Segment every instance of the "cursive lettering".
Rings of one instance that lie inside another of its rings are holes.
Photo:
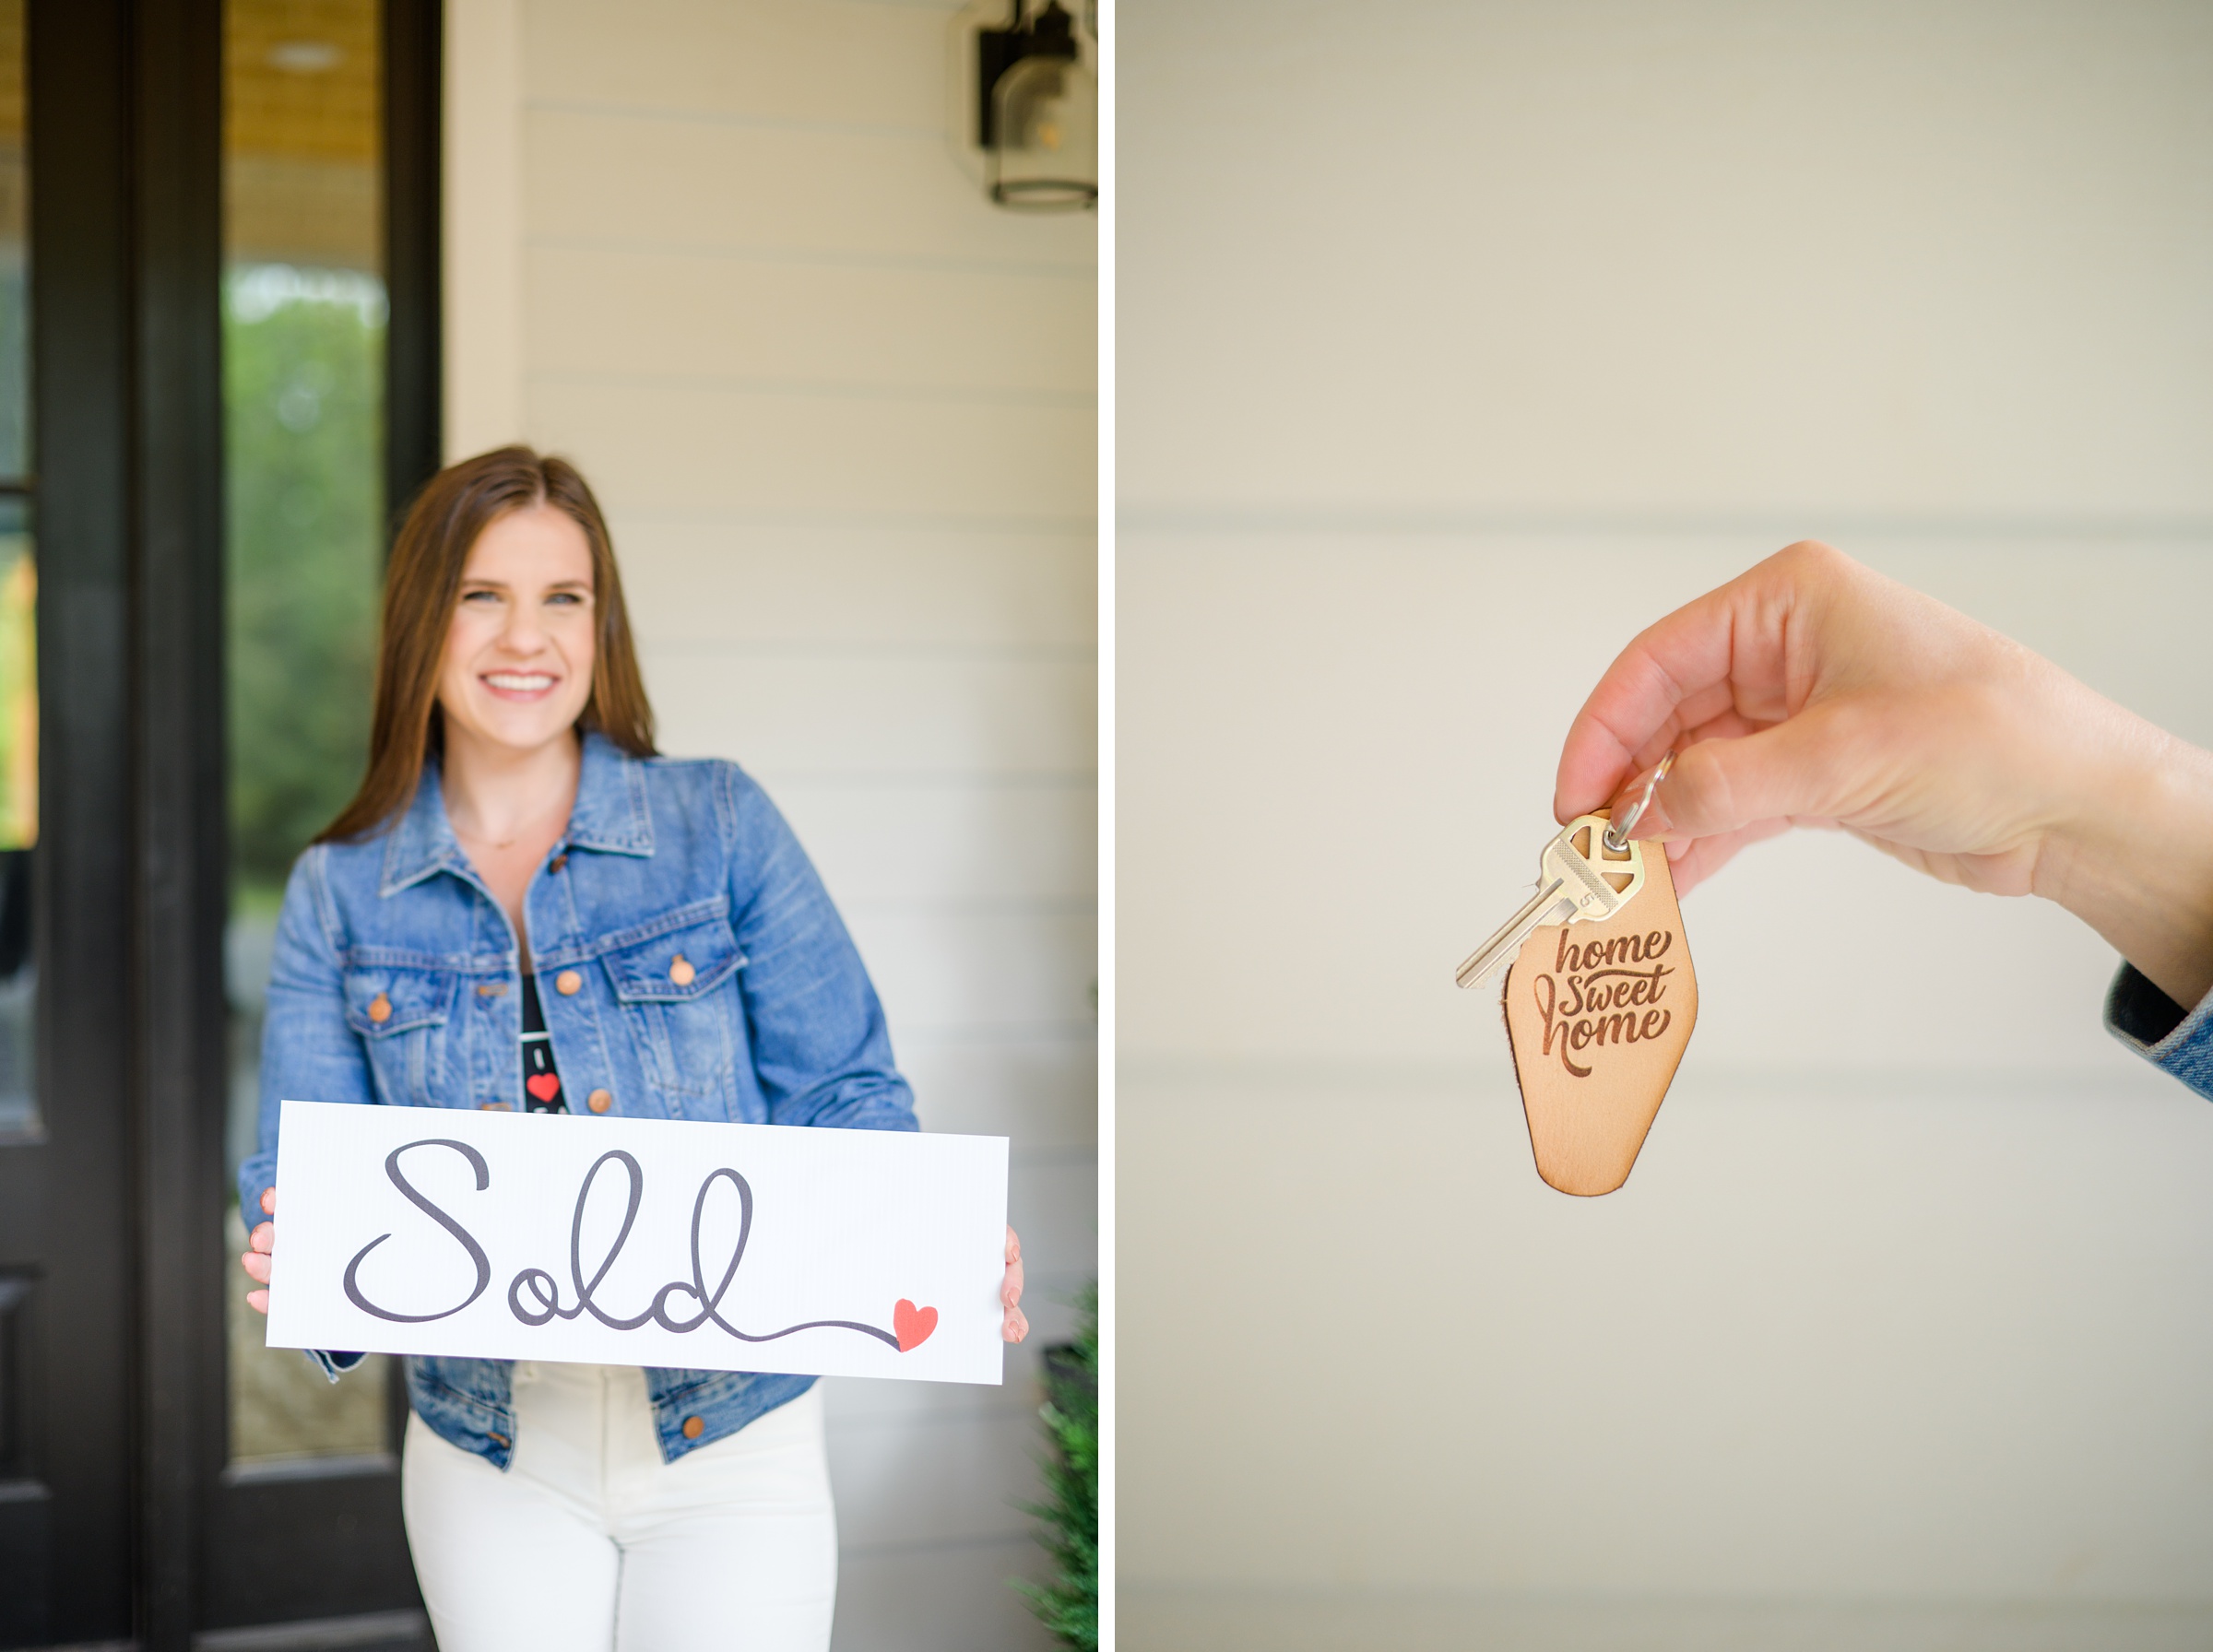
[[[830,1319],[805,1322],[758,1334],[743,1330],[723,1315],[722,1305],[743,1260],[753,1225],[754,1198],[749,1181],[731,1167],[716,1168],[703,1180],[694,1200],[690,1234],[691,1278],[663,1284],[641,1311],[626,1316],[603,1308],[597,1295],[631,1237],[643,1201],[645,1179],[639,1162],[625,1150],[612,1150],[595,1161],[580,1186],[573,1214],[570,1250],[571,1303],[563,1306],[559,1281],[542,1268],[527,1268],[515,1275],[507,1293],[507,1306],[518,1322],[534,1327],[586,1314],[612,1330],[632,1331],[652,1322],[671,1332],[689,1333],[710,1323],[738,1340],[760,1344],[814,1328],[841,1328],[864,1334],[905,1352],[896,1332],[858,1322]],[[361,1263],[392,1234],[381,1234],[355,1255],[344,1273],[344,1293],[358,1308],[379,1318],[398,1323],[427,1323],[457,1315],[481,1296],[491,1278],[491,1265],[484,1250],[464,1225],[408,1184],[397,1162],[402,1154],[420,1147],[447,1147],[463,1154],[475,1172],[477,1192],[490,1185],[490,1168],[480,1152],[458,1140],[437,1139],[406,1143],[385,1158],[385,1174],[403,1195],[462,1244],[475,1268],[476,1282],[467,1297],[452,1308],[427,1315],[406,1315],[379,1306],[363,1294],[357,1280]],[[627,1181],[627,1203],[620,1229],[587,1280],[583,1260],[583,1228],[589,1195],[602,1169],[618,1164]],[[724,1179],[736,1190],[741,1212],[736,1243],[712,1290],[708,1288],[703,1255],[703,1227],[708,1195]]]
[[[688,1333],[710,1322],[739,1340],[756,1343],[775,1340],[810,1328],[845,1328],[870,1336],[898,1349],[896,1334],[862,1323],[835,1320],[809,1321],[764,1333],[745,1332],[721,1316],[721,1304],[736,1276],[749,1243],[753,1219],[753,1194],[742,1174],[727,1167],[709,1172],[695,1198],[690,1233],[691,1280],[663,1284],[645,1309],[629,1318],[611,1315],[599,1306],[595,1294],[628,1240],[643,1197],[643,1170],[629,1153],[614,1149],[594,1162],[579,1192],[572,1223],[571,1272],[575,1302],[562,1307],[556,1281],[541,1269],[526,1269],[515,1277],[509,1291],[509,1308],[525,1325],[543,1325],[556,1316],[569,1320],[587,1312],[612,1329],[632,1330],[651,1321],[672,1332]],[[612,1245],[586,1283],[581,1258],[582,1225],[590,1186],[603,1167],[619,1161],[629,1181],[627,1211]],[[707,1289],[702,1254],[702,1230],[708,1194],[718,1181],[728,1178],[740,1200],[740,1232],[729,1259],[712,1292]],[[696,1315],[672,1314],[669,1304],[677,1296],[687,1296],[700,1306]],[[521,1299],[527,1288],[532,1301],[527,1307]]]
[[[1579,943],[1569,941],[1570,926],[1561,927],[1554,971],[1535,974],[1531,987],[1542,1025],[1541,1056],[1557,1055],[1566,1072],[1578,1079],[1590,1077],[1594,1068],[1575,1059],[1590,1049],[1634,1044],[1662,1035],[1672,1023],[1672,1009],[1660,1007],[1675,966],[1651,962],[1668,951],[1675,937],[1669,929]]]
[[[456,1314],[481,1296],[491,1279],[491,1266],[483,1249],[461,1224],[410,1185],[401,1172],[398,1162],[402,1154],[420,1147],[446,1147],[462,1154],[474,1169],[476,1191],[485,1191],[491,1175],[485,1160],[477,1150],[456,1139],[436,1139],[406,1143],[391,1151],[385,1160],[385,1174],[402,1195],[434,1220],[464,1246],[476,1269],[476,1283],[467,1297],[453,1308],[428,1315],[407,1315],[387,1310],[370,1302],[359,1288],[358,1274],[364,1258],[393,1235],[389,1233],[377,1236],[353,1257],[343,1276],[343,1292],[355,1306],[374,1316],[396,1323],[427,1323]]]

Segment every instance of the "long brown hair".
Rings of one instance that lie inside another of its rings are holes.
[[[495,519],[515,511],[549,503],[573,518],[584,531],[592,553],[597,638],[591,691],[577,726],[597,730],[634,757],[654,755],[654,720],[639,672],[611,542],[597,501],[575,466],[517,444],[484,454],[442,469],[416,497],[401,526],[387,568],[368,768],[357,795],[315,841],[355,840],[388,824],[411,803],[429,756],[443,743],[436,695],[442,660],[467,556],[479,536]]]

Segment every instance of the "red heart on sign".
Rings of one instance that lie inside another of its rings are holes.
[[[896,1304],[893,1316],[893,1327],[901,1352],[909,1351],[925,1341],[933,1332],[938,1321],[938,1310],[933,1307],[917,1307],[910,1300],[901,1299]]]
[[[550,1102],[560,1092],[561,1084],[559,1077],[552,1073],[530,1075],[526,1080],[526,1089],[536,1099],[541,1102]]]

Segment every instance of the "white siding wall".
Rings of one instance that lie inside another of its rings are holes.
[[[1563,732],[1598,672],[1639,627],[1795,537],[1819,536],[2020,636],[2119,700],[2202,742],[2213,728],[2213,10],[2182,3],[1414,4],[1124,3],[1119,16],[1119,1536],[1126,1647],[2155,1647],[2213,1642],[2213,1107],[2136,1062],[2098,1026],[2111,952],[2060,911],[1941,888],[1844,839],[1807,834],[1755,849],[1685,908],[1701,978],[1701,1025],[1627,1188],[1599,1202],[1565,1199],[1536,1181],[1492,994],[1458,993],[1451,966],[1526,894]]]
[[[815,857],[878,983],[927,1127],[1012,1136],[1013,1218],[1029,1254],[1036,1335],[1000,1391],[850,1381],[831,1384],[831,1445],[844,1552],[837,1644],[842,1652],[1033,1646],[1041,1639],[1002,1579],[1035,1565],[1018,1501],[1036,1493],[1035,1346],[1068,1332],[1066,1300],[1095,1267],[1095,233],[1089,218],[1018,218],[988,207],[959,171],[945,140],[948,6],[813,0],[461,0],[449,6],[449,448],[456,456],[517,435],[577,459],[610,513],[666,749],[739,759],[768,786]]]

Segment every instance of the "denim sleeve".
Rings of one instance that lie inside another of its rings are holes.
[[[2105,1005],[2106,1029],[2124,1044],[2203,1096],[2213,1098],[2213,993],[2187,1011],[2125,962],[2112,982]]]
[[[375,1101],[363,1051],[345,1019],[340,968],[323,920],[322,849],[314,848],[300,857],[289,879],[277,930],[261,1051],[257,1150],[241,1163],[238,1178],[242,1212],[249,1231],[262,1219],[260,1197],[275,1184],[281,1101],[287,1099],[359,1103]],[[361,1363],[361,1353],[315,1351],[309,1354],[332,1379]]]
[[[755,783],[734,766],[724,770],[723,817],[730,852],[730,911],[745,964],[739,976],[754,1065],[772,1124],[917,1130],[908,1083],[896,1072],[883,1012],[858,952],[811,864],[784,819]]]

